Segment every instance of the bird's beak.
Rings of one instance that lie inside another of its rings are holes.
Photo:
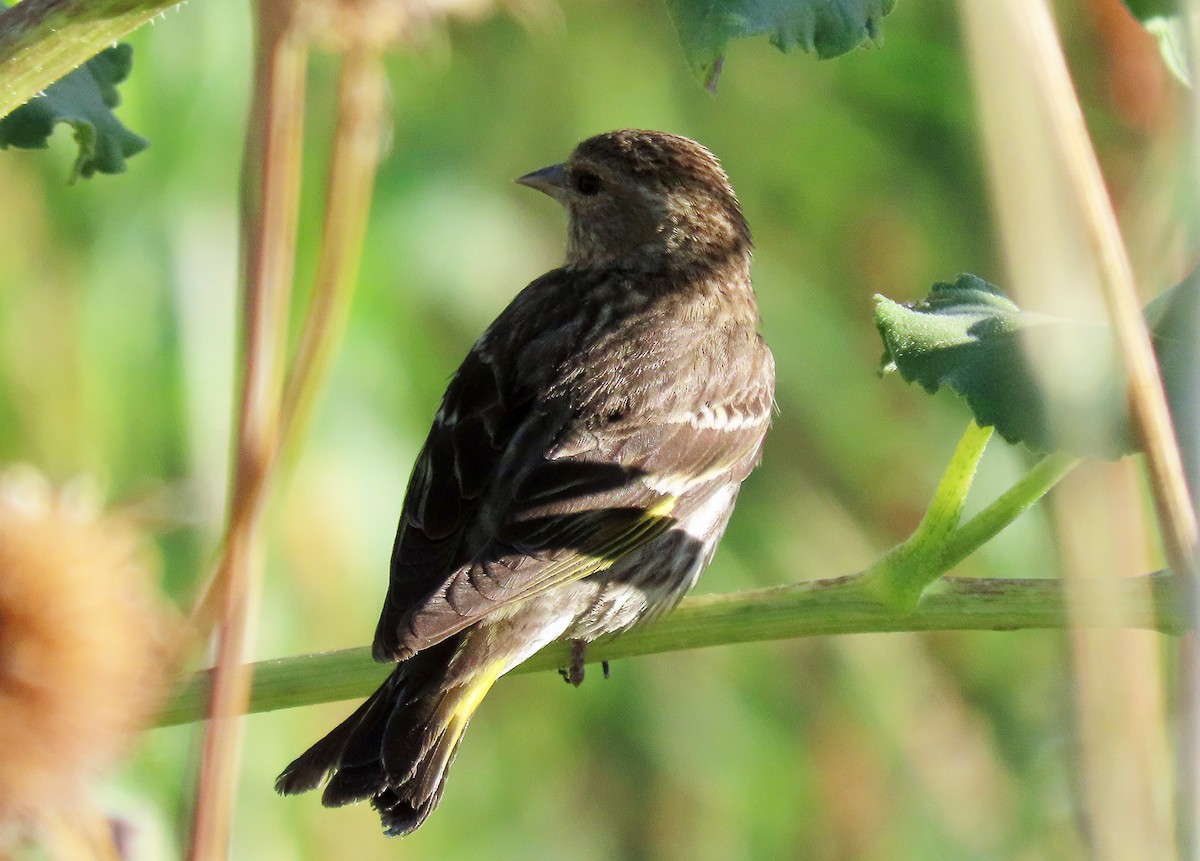
[[[565,164],[555,164],[525,175],[515,180],[518,183],[538,190],[564,203],[564,195],[570,183]]]

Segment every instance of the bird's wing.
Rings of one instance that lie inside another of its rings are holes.
[[[577,409],[539,400],[506,379],[499,363],[474,350],[454,379],[412,476],[393,555],[390,585],[373,649],[378,659],[399,659],[434,644],[503,606],[608,568],[613,562],[671,528],[704,496],[704,486],[742,480],[755,463],[772,408],[773,374],[769,352],[758,342],[744,374],[707,374],[693,366],[694,386],[672,384],[670,390],[688,395],[622,405],[621,411],[594,404],[583,417]]]
[[[406,492],[391,558],[389,587],[376,632],[373,650],[376,660],[394,660],[401,656],[399,622],[413,609],[428,600],[449,575],[471,558],[473,539],[482,519],[484,501],[495,483],[506,453],[530,434],[521,432],[533,419],[533,394],[513,392],[514,397],[505,397],[501,369],[490,360],[486,351],[473,349],[452,379],[427,439],[415,463]]]

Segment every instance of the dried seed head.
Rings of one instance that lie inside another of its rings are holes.
[[[54,492],[36,473],[0,473],[0,823],[40,817],[59,807],[72,804],[81,783],[109,764],[150,716],[162,690],[162,617],[136,533],[119,518],[91,514],[62,494]]]
[[[319,46],[338,52],[385,51],[395,47],[419,45],[440,34],[448,20],[477,20],[489,15],[499,7],[507,8],[523,20],[534,23],[548,19],[549,4],[543,0],[407,0],[304,0],[296,6],[301,32]]]

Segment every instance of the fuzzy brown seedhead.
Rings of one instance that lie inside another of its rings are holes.
[[[745,255],[750,249],[750,234],[736,197],[718,160],[705,148],[686,138],[659,132],[626,129],[596,136],[581,143],[565,163],[546,168],[517,180],[549,194],[565,206],[569,217],[567,266],[581,267],[612,266],[650,271],[721,263],[734,255]]]
[[[113,517],[100,518],[55,493],[34,473],[0,473],[0,827],[18,820],[33,822],[79,805],[82,785],[126,746],[133,732],[149,717],[161,692],[161,617],[136,536],[128,525]]]

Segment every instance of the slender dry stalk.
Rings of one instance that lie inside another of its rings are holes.
[[[289,371],[284,392],[281,423],[286,442],[290,446],[302,439],[316,395],[324,388],[333,358],[342,340],[354,292],[366,229],[373,185],[382,148],[387,114],[386,76],[376,49],[351,47],[344,52],[338,94],[338,111],[327,191],[321,249],[313,291],[297,351]]]
[[[1081,816],[1086,825],[1092,857],[1099,859],[1174,858],[1169,797],[1171,783],[1165,710],[1166,698],[1159,666],[1160,640],[1153,633],[1128,629],[1102,631],[1085,625],[1079,600],[1096,579],[1127,578],[1133,567],[1144,563],[1148,548],[1138,478],[1129,464],[1092,464],[1066,478],[1056,493],[1053,512],[1059,543],[1071,620],[1070,637],[1078,755],[1086,806]],[[1093,524],[1107,524],[1110,540],[1098,540]]]
[[[1166,550],[1172,569],[1181,576],[1196,577],[1197,522],[1152,345],[1142,311],[1130,261],[1119,228],[1049,12],[1044,3],[1029,15],[1029,49],[1026,54],[1045,97],[1046,118],[1051,127],[1053,141],[1060,149],[1057,159],[1080,206],[1086,235],[1100,275],[1099,283],[1128,378],[1128,398],[1137,434],[1145,453],[1151,487]]]
[[[1197,520],[1150,339],[1142,314],[1131,266],[1065,66],[1052,26],[1045,23],[1033,29],[1038,48],[1034,66],[1051,107],[1048,115],[1070,184],[1082,205],[1087,235],[1100,270],[1100,284],[1129,381],[1128,397],[1136,431],[1146,456],[1147,469],[1165,550],[1172,570],[1195,590],[1197,575]],[[1179,751],[1193,751],[1200,747],[1200,702],[1186,692],[1197,683],[1197,646],[1194,634],[1186,636],[1180,646],[1180,670],[1184,677]],[[1193,755],[1178,757],[1182,842],[1179,848],[1184,857],[1197,858],[1200,851],[1194,830],[1196,800],[1200,795],[1200,771]],[[1130,636],[1116,664],[1128,673],[1137,653],[1152,663],[1154,649],[1140,637]],[[1125,793],[1125,809],[1137,816],[1137,798],[1127,785],[1114,790]],[[1146,736],[1134,734],[1125,750],[1135,748]],[[1095,702],[1096,707],[1111,707],[1110,703]],[[1109,662],[1100,656],[1098,669]],[[1139,685],[1135,678],[1130,679],[1131,687]],[[1114,805],[1121,805],[1121,798],[1113,798]],[[1152,785],[1141,790],[1153,793]]]
[[[289,0],[262,0],[258,8],[256,83],[250,115],[243,180],[243,246],[245,250],[244,370],[230,511],[223,553],[211,594],[220,596],[221,615],[215,668],[196,799],[189,856],[194,861],[226,857],[229,839],[240,737],[240,715],[245,712],[251,677],[242,668],[261,577],[262,557],[261,531],[268,479],[279,447],[279,418],[299,200],[305,76],[307,50],[294,25],[294,4]]]
[[[395,5],[365,4],[354,27],[334,27],[336,47],[343,59],[338,95],[338,110],[327,190],[324,222],[316,276],[297,350],[286,375],[278,424],[278,439],[263,477],[275,467],[274,459],[297,446],[304,437],[313,405],[328,379],[330,367],[343,338],[356,284],[374,182],[387,126],[387,81],[380,57],[383,47],[403,30]],[[205,638],[218,614],[217,604],[225,568],[222,563],[202,588],[193,604],[186,641],[180,647],[181,656],[190,653],[197,638]],[[345,23],[314,14],[338,3],[307,2],[296,6],[305,19],[295,25],[296,39],[306,38],[316,29]]]
[[[1145,330],[1127,256],[1084,123],[1049,9],[1043,0],[1015,0],[999,4],[965,1],[960,5],[971,52],[999,224],[1016,292],[1023,306],[1078,317],[1111,320],[1130,382],[1129,396],[1138,433],[1146,449],[1163,536],[1177,573],[1185,570],[1194,533],[1187,530],[1190,509],[1158,374]],[[1155,642],[1130,631],[1075,632],[1071,636],[1086,822],[1091,856],[1100,859],[1169,858],[1175,853],[1170,824],[1163,689]],[[1070,595],[1079,578],[1127,575],[1142,568],[1145,550],[1137,534],[1136,484],[1125,464],[1111,468],[1112,481],[1093,468],[1063,483],[1056,508],[1061,557]],[[1034,357],[1052,396],[1068,402],[1108,370],[1098,358],[1059,353]]]
[[[365,38],[341,46],[343,65],[338,97],[339,110],[327,190],[324,229],[316,280],[296,356],[284,381],[286,335],[293,271],[300,176],[304,75],[312,22],[299,20],[314,8],[288,0],[264,0],[259,8],[260,30],[256,99],[248,141],[244,208],[246,263],[246,361],[231,512],[223,554],[216,573],[198,602],[192,619],[203,631],[221,599],[221,627],[191,849],[192,859],[221,858],[228,843],[240,733],[237,716],[245,712],[251,679],[241,667],[255,610],[261,567],[261,523],[270,478],[286,443],[300,440],[317,393],[322,389],[343,334],[353,294],[385,125],[386,81],[380,58],[386,27],[372,31],[370,17],[363,19]],[[397,19],[396,8],[379,6]]]

